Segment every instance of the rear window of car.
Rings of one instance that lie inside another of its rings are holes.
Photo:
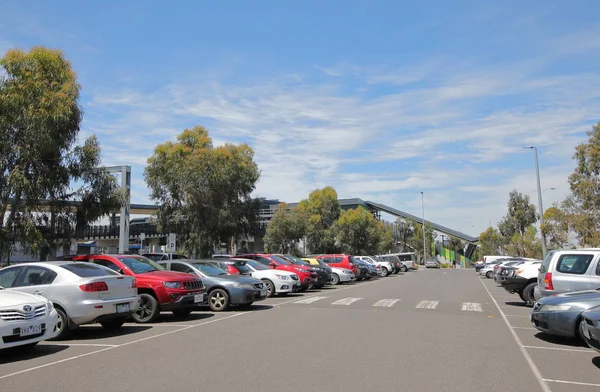
[[[548,252],[542,263],[540,267],[540,271],[541,273],[545,273],[549,270],[551,261],[555,253],[554,249],[553,251]]]
[[[594,256],[592,255],[567,255],[561,255],[557,263],[556,269],[558,272],[570,274],[576,274],[580,275],[585,274]]]
[[[251,274],[252,271],[250,269],[247,265],[243,265],[239,263],[235,263],[234,266],[241,274]]]
[[[118,273],[102,266],[90,263],[75,263],[71,264],[63,264],[59,266],[75,274],[80,277],[97,277],[111,275],[119,275]]]
[[[148,258],[154,261],[161,261],[163,257],[163,255],[161,254],[143,254],[143,256]]]

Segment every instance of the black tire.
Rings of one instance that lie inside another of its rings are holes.
[[[339,275],[338,275],[335,273],[333,273],[331,277],[331,284],[334,285],[338,285],[340,284],[340,280]]]
[[[582,328],[583,319],[580,317],[577,323],[576,328],[576,332],[575,337],[578,338],[584,342],[586,342],[585,341]]]
[[[185,318],[189,316],[193,310],[194,309],[177,309],[172,311],[172,313],[177,317],[181,318]]]
[[[403,264],[400,268],[400,272],[407,272],[408,268],[404,265]]]
[[[373,277],[372,276],[369,276],[365,277],[365,280],[369,280]]]
[[[382,272],[381,276],[385,277],[389,276],[390,272],[386,267],[382,267]]]
[[[297,291],[301,292],[305,292],[307,291],[309,287],[307,286],[301,286],[299,290]]]
[[[124,319],[113,319],[115,320],[111,320],[105,321],[100,323],[103,328],[109,330],[117,330],[121,328],[125,321]]]
[[[70,336],[71,332],[72,332],[68,325],[68,317],[66,313],[58,307],[54,309],[58,312],[57,331],[57,335],[53,338],[48,340],[63,340]]]
[[[273,282],[267,279],[262,279],[263,283],[267,289],[267,298],[273,297],[276,293],[276,290],[274,285]]]
[[[323,288],[325,284],[323,283],[319,283],[312,286],[314,287],[311,288],[315,289],[319,289]]]
[[[491,280],[493,273],[492,271],[488,271],[486,274],[486,276],[489,280],[490,278]]]
[[[228,309],[230,304],[229,294],[225,290],[221,289],[213,289],[208,295],[208,303],[211,310],[217,312],[223,311]]]
[[[363,277],[356,277],[356,281],[362,281],[363,279]]]
[[[150,323],[156,320],[160,314],[160,307],[158,302],[154,296],[150,294],[146,293],[139,294],[141,303],[140,304],[140,308],[136,312],[132,314],[132,318],[135,322],[140,323]]]
[[[529,284],[528,284],[523,291],[523,299],[525,302],[527,306],[532,306],[535,302],[534,293],[534,289],[537,284],[537,282],[533,282]]]

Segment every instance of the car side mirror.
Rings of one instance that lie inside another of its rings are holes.
[[[278,265],[274,262],[271,262],[270,265],[271,268],[275,269],[277,266]]]
[[[117,272],[122,275],[125,275],[125,273],[123,269],[119,269]]]

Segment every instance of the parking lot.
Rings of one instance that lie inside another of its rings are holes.
[[[60,390],[117,391],[129,390],[152,391],[178,390],[229,391],[242,389],[253,391],[356,391],[369,388],[378,391],[591,391],[600,389],[599,357],[582,343],[545,337],[532,328],[528,318],[529,311],[515,295],[508,294],[491,280],[477,277],[473,270],[420,270],[369,281],[278,297],[255,303],[250,311],[236,310],[218,313],[207,311],[194,312],[188,319],[179,319],[166,312],[155,324],[129,324],[113,333],[94,325],[81,327],[68,341],[44,342],[27,353],[3,353],[0,357],[0,391]]]

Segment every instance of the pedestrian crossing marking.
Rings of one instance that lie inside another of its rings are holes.
[[[326,299],[327,297],[316,296],[314,297],[310,297],[297,301],[296,301],[292,303],[299,304],[310,304],[323,299]]]
[[[482,308],[480,303],[476,303],[464,302],[463,304],[462,302],[461,310],[463,311],[467,311],[482,312]]]
[[[391,307],[397,303],[401,299],[383,299],[379,301],[378,301],[371,306],[378,307]]]
[[[347,298],[341,299],[332,303],[332,305],[349,305],[353,303],[362,299],[362,298],[349,297]]]
[[[417,304],[416,308],[429,309],[436,309],[439,303],[439,301],[433,301],[423,300]]]

